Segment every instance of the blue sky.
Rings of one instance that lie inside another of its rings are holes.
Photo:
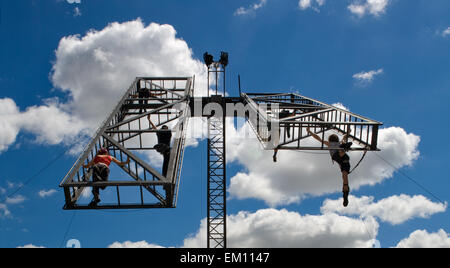
[[[228,93],[237,96],[237,74],[241,75],[244,90],[250,92],[297,92],[330,104],[341,103],[352,111],[385,123],[380,155],[396,166],[394,170],[372,154],[354,177],[354,202],[360,205],[344,212],[334,204],[340,198],[339,173],[326,157],[280,153],[280,165],[271,164],[270,151],[245,160],[244,151],[236,142],[230,146],[228,213],[232,224],[249,223],[244,232],[250,237],[261,233],[259,228],[283,221],[287,233],[298,232],[293,241],[279,244],[270,242],[284,239],[282,233],[260,238],[261,244],[252,244],[243,237],[230,235],[234,246],[314,246],[357,245],[368,236],[379,240],[383,247],[393,247],[401,243],[411,246],[450,246],[448,207],[413,183],[399,172],[407,174],[444,202],[449,199],[448,158],[445,134],[449,130],[445,118],[450,86],[450,3],[445,0],[374,0],[311,1],[287,0],[203,1],[79,0],[11,1],[1,0],[0,32],[0,123],[1,127],[0,140],[0,247],[36,246],[60,247],[73,213],[62,210],[63,194],[57,186],[75,160],[74,156],[66,155],[35,176],[46,165],[67,149],[70,140],[87,128],[95,129],[97,120],[104,117],[103,110],[94,115],[82,112],[80,101],[72,97],[78,93],[83,96],[95,78],[70,67],[84,65],[84,52],[101,48],[116,60],[109,62],[118,66],[130,57],[126,49],[114,51],[111,43],[122,41],[113,35],[121,25],[138,33],[149,34],[149,42],[169,42],[177,39],[187,45],[176,51],[190,58],[185,62],[159,62],[155,57],[160,51],[139,52],[138,56],[152,63],[164,65],[160,71],[169,76],[171,68],[182,66],[183,73],[204,77],[198,62],[206,50],[217,55],[222,49],[230,53],[230,65],[228,69]],[[119,212],[77,212],[67,237],[79,239],[83,247],[107,247],[114,243],[139,242],[167,247],[197,245],[202,231],[201,222],[206,216],[206,144],[201,140],[198,147],[187,147],[178,208],[170,210],[154,210]],[[301,234],[316,219],[347,231],[332,231],[309,230],[314,234],[328,236],[330,241],[320,243]],[[116,84],[129,85],[136,74],[120,68]],[[92,73],[98,77],[112,70],[93,65]],[[326,171],[298,175],[306,167],[319,167]],[[366,229],[359,233],[344,229],[352,225]],[[80,50],[72,51],[65,45],[78,43]],[[163,34],[170,31],[163,24],[170,25],[177,35]],[[283,173],[282,168],[298,165],[296,172],[290,169]],[[89,31],[97,40],[83,39]],[[123,41],[125,48],[134,48],[132,43]],[[108,33],[108,39],[101,40],[102,31]],[[250,189],[242,188],[247,182],[254,186]],[[136,43],[136,50],[147,44]],[[119,95],[125,87],[113,91]],[[157,23],[147,33],[150,23]]]

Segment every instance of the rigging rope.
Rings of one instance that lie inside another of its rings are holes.
[[[440,202],[444,204],[446,203],[443,201],[438,197],[430,191],[425,187],[418,182],[416,180],[409,176],[401,170],[398,170],[398,172],[415,184],[427,193]],[[378,157],[378,158],[382,160],[393,168],[396,169],[396,167],[388,161],[382,157],[377,153],[374,154]]]
[[[75,218],[76,214],[77,211],[74,211],[71,218],[68,226],[66,230],[63,238],[60,244],[60,248],[63,248],[64,247],[64,243],[66,240],[71,227]]]
[[[368,151],[366,149],[363,154],[361,159],[359,161],[353,168],[354,169],[350,170],[349,174],[353,173],[354,170],[355,172],[355,170],[361,163],[364,159]]]
[[[24,188],[35,179],[54,164],[67,153],[72,149],[74,145],[80,142],[87,137],[83,136],[81,137],[71,144],[67,146],[67,148],[62,150],[60,154],[58,154],[55,158],[50,161],[37,172],[26,180],[24,183],[19,185],[16,190],[6,195],[0,202],[1,203],[5,202],[8,198],[10,198],[15,195]]]

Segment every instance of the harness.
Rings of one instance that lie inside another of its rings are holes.
[[[354,167],[350,170],[348,174],[350,174],[355,171],[357,167],[361,164],[365,157],[368,151],[368,148],[366,147],[363,154],[361,158]],[[343,149],[347,152],[349,151],[350,147],[346,147],[348,148]],[[333,159],[332,160],[333,165],[335,161],[334,159]]]

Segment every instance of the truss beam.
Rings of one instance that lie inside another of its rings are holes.
[[[81,209],[89,209],[88,201],[81,195],[91,187],[104,187],[108,188],[107,200],[92,209],[158,208],[172,208],[176,206],[179,181],[181,173],[187,123],[190,116],[188,103],[193,93],[193,82],[191,78],[184,77],[176,78],[137,78],[132,84],[118,103],[113,111],[103,123],[94,136],[63,180],[60,185],[64,190],[66,202],[64,208],[68,210]],[[167,173],[166,177],[145,161],[139,151],[152,149],[155,144],[151,144],[151,135],[156,136],[157,131],[149,129],[150,125],[147,119],[149,115],[157,127],[170,123],[175,125],[172,129],[175,137],[171,150]],[[82,165],[90,162],[95,156],[100,148],[107,148],[112,156],[123,162],[129,157],[131,163],[121,168],[123,175],[105,182],[91,182],[92,171],[83,169]],[[151,94],[150,98],[138,98],[138,87],[145,87]],[[137,193],[132,201],[125,201],[133,191]]]

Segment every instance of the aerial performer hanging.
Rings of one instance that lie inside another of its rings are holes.
[[[320,142],[333,149],[330,149],[330,155],[333,161],[339,164],[342,175],[343,185],[343,206],[347,207],[349,203],[348,198],[350,190],[348,176],[350,173],[350,159],[346,151],[348,151],[352,145],[352,143],[348,142],[348,138],[350,130],[349,126],[347,133],[343,138],[340,143],[339,137],[335,134],[333,134],[328,137],[328,141],[322,139],[316,134],[311,131],[308,126],[307,132],[313,137]]]

